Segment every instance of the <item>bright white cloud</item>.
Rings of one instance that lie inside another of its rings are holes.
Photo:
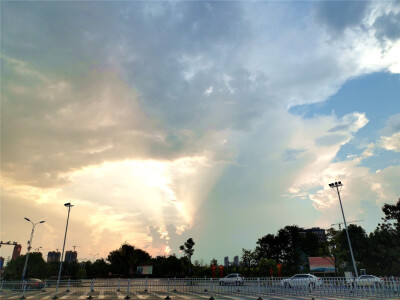
[[[381,136],[380,146],[386,150],[398,152],[400,152],[400,132],[398,132],[389,137],[383,136],[382,138]]]

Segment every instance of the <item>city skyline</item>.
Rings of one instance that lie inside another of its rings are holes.
[[[356,223],[371,233],[381,220],[383,203],[396,203],[400,195],[398,180],[400,171],[400,4],[395,1],[269,1],[263,2],[231,1],[120,1],[59,1],[1,1],[1,8],[1,241],[17,241],[25,254],[32,225],[23,218],[46,222],[36,226],[31,249],[42,247],[45,253],[62,248],[67,215],[64,203],[72,202],[65,251],[77,247],[78,259],[89,259],[95,254],[103,258],[126,242],[154,255],[180,255],[179,248],[189,237],[195,242],[193,259],[208,263],[215,257],[221,265],[225,256],[240,256],[242,248],[255,249],[257,239],[287,225],[326,228],[343,221],[337,195],[328,185],[339,180],[343,183],[341,194],[347,221],[364,220]],[[7,258],[13,250],[3,245],[0,256]]]

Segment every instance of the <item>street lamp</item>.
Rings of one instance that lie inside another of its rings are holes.
[[[342,187],[343,185],[340,180],[339,182],[330,183],[329,186],[334,189],[336,188],[340,204],[342,214],[345,227],[345,229],[349,246],[350,252],[354,270],[356,275],[356,277],[358,277],[358,273],[357,270],[353,253],[350,239],[344,213],[341,200],[339,189],[339,187]]]
[[[41,221],[37,223],[34,223],[29,219],[25,217],[24,219],[32,223],[32,229],[30,239],[28,242],[27,252],[25,262],[23,271],[22,276],[22,281],[24,281],[26,273],[27,266],[29,255],[31,248],[34,231],[36,225],[39,224],[43,223],[46,221]]]
[[[55,294],[53,298],[51,299],[57,299],[57,293],[59,285],[62,269],[62,265],[64,256],[64,252],[66,239],[68,226],[70,211],[71,207],[75,206],[73,205],[69,202],[64,204],[65,207],[68,207],[68,213],[66,227],[64,239],[62,253],[60,264],[58,277]]]

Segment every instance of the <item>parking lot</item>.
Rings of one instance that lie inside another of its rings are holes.
[[[400,299],[400,287],[398,278],[394,278],[384,281],[382,285],[369,284],[357,285],[349,285],[344,278],[327,278],[321,279],[321,283],[317,285],[297,283],[293,286],[285,285],[285,280],[281,278],[246,278],[243,282],[226,285],[213,278],[195,278],[189,279],[177,278],[169,279],[112,279],[108,280],[100,279],[68,281],[60,281],[57,291],[57,299],[128,299],[127,296],[132,299],[151,300],[160,300],[169,297],[178,300],[200,300],[213,298],[219,300],[226,300],[287,299],[379,299]],[[24,282],[19,281],[13,282],[3,280],[0,284],[0,299],[52,299],[56,293],[57,281],[45,280],[42,286],[29,286]]]
[[[63,291],[63,292],[58,293],[58,299],[88,299],[90,295],[94,299],[124,299],[127,295],[126,293],[107,291],[95,291],[91,293],[80,291],[67,292]],[[173,300],[202,300],[206,299],[209,300],[212,295],[215,300],[255,300],[259,298],[256,296],[244,296],[216,295],[201,293],[172,293],[168,295]],[[270,295],[261,297],[264,300],[270,300],[274,299],[278,300],[282,300],[286,299],[291,300],[312,300],[310,299],[319,300],[350,299],[348,298],[324,297],[292,295],[294,296],[285,295],[277,296]],[[168,294],[164,292],[130,292],[129,295],[130,299],[145,300],[165,300]],[[34,300],[39,299],[52,299],[54,295],[54,291],[48,291],[44,292],[38,291],[28,291],[25,295],[25,299],[30,299]],[[22,292],[12,291],[3,291],[0,295],[0,299],[8,300],[9,299],[20,299],[22,295]],[[380,298],[371,297],[365,298],[354,297],[350,298],[359,300],[364,299],[382,299]],[[395,300],[399,298],[391,298]]]

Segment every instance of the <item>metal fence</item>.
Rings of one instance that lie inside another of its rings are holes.
[[[320,278],[317,282],[309,279],[293,281],[287,278],[246,278],[242,281],[225,282],[219,279],[211,278],[179,278],[157,279],[115,279],[107,280],[101,279],[60,281],[58,286],[56,280],[47,280],[41,283],[26,281],[0,281],[0,293],[21,293],[22,298],[26,293],[39,293],[62,294],[80,292],[90,299],[92,294],[96,292],[107,293],[116,293],[125,297],[137,293],[158,293],[172,298],[174,294],[201,294],[211,297],[220,295],[247,296],[262,298],[270,296],[301,296],[347,298],[400,298],[400,277],[387,277],[378,283],[372,280],[360,282],[341,277],[337,278]]]

